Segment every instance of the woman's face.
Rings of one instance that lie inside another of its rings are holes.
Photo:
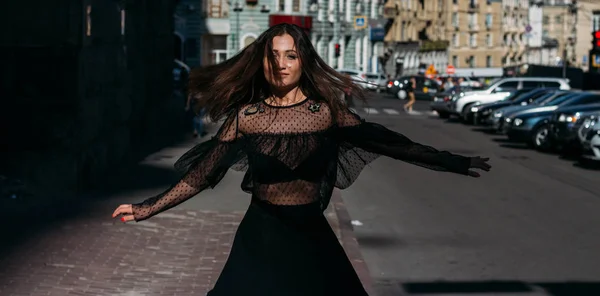
[[[273,37],[273,54],[276,64],[272,74],[267,56],[264,57],[263,62],[264,75],[271,86],[277,89],[291,89],[297,86],[299,83],[302,72],[301,65],[294,41],[294,40],[289,34]]]

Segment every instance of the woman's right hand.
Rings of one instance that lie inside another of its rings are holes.
[[[113,218],[117,217],[118,215],[122,215],[121,220],[123,222],[133,221],[135,220],[133,214],[132,205],[130,204],[123,204],[118,207],[115,210],[112,215]]]

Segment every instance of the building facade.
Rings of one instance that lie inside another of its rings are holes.
[[[198,24],[199,37],[200,43],[201,65],[205,65],[216,64],[225,61],[227,57],[227,40],[231,33],[230,19],[231,13],[229,1],[225,0],[204,0],[202,4],[201,18],[202,22]]]
[[[470,73],[475,76],[481,76],[488,77],[501,75],[503,63],[503,58],[507,53],[504,45],[503,20],[504,11],[501,0],[455,0],[446,2],[448,6],[448,13],[445,18],[447,23],[446,34],[450,41],[449,52],[449,63],[462,73]]]
[[[227,57],[231,57],[255,40],[259,35],[271,26],[281,23],[291,23],[300,26],[309,34],[312,43],[320,56],[332,67],[338,69],[342,68],[359,70],[367,72],[378,72],[378,58],[383,52],[383,31],[384,24],[380,18],[382,14],[382,3],[377,0],[360,1],[354,0],[309,1],[299,0],[275,0],[259,2],[251,0],[232,3],[229,11],[230,36],[227,40]],[[335,57],[335,49],[336,43],[340,48],[340,55]],[[356,22],[362,26],[355,26]]]
[[[528,46],[525,60],[525,63],[539,65],[556,66],[558,62],[557,58],[560,57],[558,49],[558,41],[548,37],[548,31],[544,31],[544,16],[543,1],[539,0],[536,2],[532,2],[529,11],[529,27],[526,29],[527,45]]]
[[[432,64],[438,72],[444,72],[448,64],[448,37],[444,29],[448,23],[447,17],[451,5],[445,0],[425,1],[408,0],[406,1],[387,1],[384,10],[384,17],[389,21],[386,25],[385,41],[386,47],[383,54],[389,58],[384,59],[386,72],[394,76],[415,74],[424,72],[424,68]]]
[[[339,69],[352,69],[367,72],[381,72],[379,58],[384,52],[384,29],[385,23],[383,17],[383,2],[376,0],[359,1],[355,0],[324,0],[314,2],[308,7],[309,13],[313,18],[313,29],[311,33],[312,42],[320,56],[333,67]],[[335,45],[339,45],[340,53],[339,57],[335,57]]]
[[[507,67],[518,65],[525,63],[527,59],[527,54],[526,56],[528,42],[527,37],[527,29],[530,24],[529,15],[530,0],[503,0],[502,5],[502,43],[503,47],[502,66]]]
[[[134,161],[174,140],[175,131],[180,131],[183,125],[182,118],[184,102],[173,97],[173,22],[174,3],[169,1],[129,2],[122,1],[76,0],[53,2],[39,0],[27,1],[9,0],[10,14],[5,20],[12,25],[0,28],[3,39],[3,59],[0,76],[5,83],[0,101],[4,112],[0,119],[1,126],[18,128],[3,129],[2,140],[10,145],[1,146],[0,161],[3,165],[3,174],[20,178],[43,198],[60,200],[94,185],[101,185],[102,177],[112,170]]]
[[[574,33],[575,37],[574,44],[574,61],[572,62],[573,66],[582,68],[585,72],[590,69],[590,58],[589,54],[592,47],[593,33],[600,30],[600,1],[594,0],[579,0],[577,5],[576,16],[576,30]]]

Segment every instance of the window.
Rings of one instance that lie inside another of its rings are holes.
[[[475,56],[469,56],[469,67],[471,68],[475,68]]]
[[[492,34],[488,33],[486,36],[486,45],[489,47],[493,47],[493,41]]]
[[[485,23],[487,28],[491,28],[493,24],[493,18],[492,14],[489,13],[487,14],[486,15]]]
[[[91,5],[87,5],[86,10],[86,36],[91,36],[92,19],[91,17],[92,7]]]
[[[549,20],[549,16],[543,16],[543,23],[544,25],[548,25],[550,21]]]
[[[244,48],[248,46],[256,40],[257,39],[253,36],[248,36],[244,38],[243,44]]]
[[[452,17],[452,24],[454,27],[458,27],[459,25],[459,16],[457,12],[453,12]]]
[[[453,41],[454,48],[455,47],[459,47],[460,45],[459,35],[457,33],[453,33],[452,37]]]
[[[592,21],[592,30],[595,31],[600,30],[600,11],[595,11],[593,12]]]
[[[493,67],[492,56],[488,56],[490,55],[486,56],[486,67],[489,67],[487,68]]]
[[[522,84],[522,88],[539,88],[543,87],[543,85],[541,81],[523,81]]]
[[[560,88],[561,84],[559,82],[553,81],[544,81],[543,83],[544,87],[549,88]]]
[[[472,47],[477,47],[477,34],[469,34],[469,45]]]
[[[493,91],[498,92],[513,90],[517,89],[519,85],[519,81],[509,81],[507,82],[502,83]]]
[[[455,55],[453,56],[452,57],[452,65],[455,67],[459,67],[458,57]]]
[[[562,24],[562,17],[561,15],[557,15],[556,17],[555,15],[555,23],[558,24]]]
[[[475,16],[477,16],[473,13],[469,13],[468,16],[468,24],[469,28],[473,28],[476,24],[476,20]]]
[[[125,35],[126,21],[126,11],[123,9],[121,9],[120,12],[121,20],[120,25],[121,31],[121,35],[123,36]]]
[[[292,11],[295,12],[300,12],[300,8],[301,2],[300,0],[292,0]]]

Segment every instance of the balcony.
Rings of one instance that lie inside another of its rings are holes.
[[[204,8],[203,15],[205,19],[207,32],[212,35],[229,35],[231,30],[229,19],[229,11],[230,7],[227,1],[223,0],[206,0]]]
[[[479,11],[480,6],[478,5],[480,4],[473,2],[475,1],[471,1],[468,6],[468,11],[471,12],[475,12]]]
[[[208,0],[204,3],[206,4],[204,12],[204,17],[207,18],[223,18],[225,19],[229,17],[229,5],[227,1],[223,0]]]
[[[386,19],[395,19],[398,14],[398,10],[397,6],[388,6],[383,8],[383,17]]]

